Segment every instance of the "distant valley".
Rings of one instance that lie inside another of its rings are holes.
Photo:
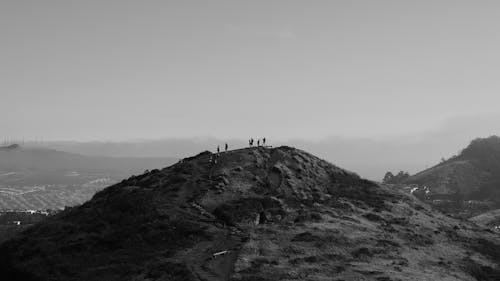
[[[18,146],[0,147],[0,210],[30,210],[63,209],[67,206],[73,206],[81,204],[88,200],[98,191],[130,175],[143,173],[146,169],[153,169],[166,166],[176,162],[177,158],[159,157],[110,157],[88,156],[41,148],[25,148]]]

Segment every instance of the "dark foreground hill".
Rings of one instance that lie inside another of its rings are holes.
[[[500,280],[500,239],[497,234],[483,230],[471,223],[455,220],[433,211],[410,196],[372,183],[302,151],[287,147],[274,148],[250,148],[223,153],[213,164],[213,153],[205,152],[164,169],[129,178],[96,194],[91,200],[80,206],[69,209],[35,226],[0,246],[0,275],[3,280],[218,280],[250,281],[301,280]]]
[[[490,210],[500,208],[500,137],[492,136],[492,137],[475,140],[457,156],[451,158],[431,168],[421,172],[411,177],[404,182],[407,184],[415,184],[421,187],[425,186],[429,188],[429,192],[426,199],[444,211],[454,214],[462,214],[465,216],[472,216]]]

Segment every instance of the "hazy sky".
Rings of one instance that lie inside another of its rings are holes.
[[[207,1],[105,1],[49,1],[0,0],[0,135],[30,138],[88,140],[203,136],[226,137],[268,136],[274,138],[318,138],[332,135],[374,137],[411,134],[434,129],[456,117],[500,113],[500,1],[373,1]]]

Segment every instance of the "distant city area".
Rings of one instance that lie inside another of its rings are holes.
[[[24,212],[54,210],[63,210],[64,208],[82,204],[92,198],[95,193],[131,175],[143,173],[147,169],[164,167],[176,162],[177,158],[159,157],[112,157],[86,156],[33,145],[23,145],[24,142],[14,143],[5,140],[4,145],[0,147],[0,212]]]
[[[0,210],[43,210],[47,209],[60,210],[67,206],[72,206],[80,204],[88,200],[98,191],[107,186],[114,184],[117,180],[110,178],[109,174],[71,172],[69,173],[46,173],[26,171],[10,172],[4,172],[0,171]]]

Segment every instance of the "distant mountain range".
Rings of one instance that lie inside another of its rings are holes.
[[[173,163],[179,159],[171,157],[115,157],[93,156],[87,156],[55,150],[42,148],[25,148],[13,145],[0,150],[0,171],[21,171],[25,170],[36,171],[68,171],[91,172],[116,172],[128,174],[133,173],[142,172],[146,169],[151,169],[164,166]]]
[[[311,152],[338,165],[342,166],[372,180],[381,180],[385,172],[389,170],[402,169],[411,173],[415,173],[431,166],[442,157],[455,153],[469,142],[470,137],[458,137],[454,134],[450,135],[444,135],[427,135],[417,138],[413,137],[382,139],[331,137],[315,141],[303,139],[279,140],[268,138],[268,144],[275,146],[286,145],[297,147]],[[47,142],[42,145],[47,148],[84,155],[95,156],[124,157],[155,157],[162,156],[183,158],[202,150],[216,151],[217,146],[227,142],[230,149],[239,148],[248,146],[247,140],[241,139],[220,139],[205,137],[201,138],[175,138],[152,140],[113,142],[102,141],[88,142]],[[38,146],[38,143],[29,143],[30,146]],[[254,139],[260,138],[255,136]]]
[[[13,144],[5,146],[0,146],[0,151],[9,151],[18,149],[21,147],[17,144]]]

